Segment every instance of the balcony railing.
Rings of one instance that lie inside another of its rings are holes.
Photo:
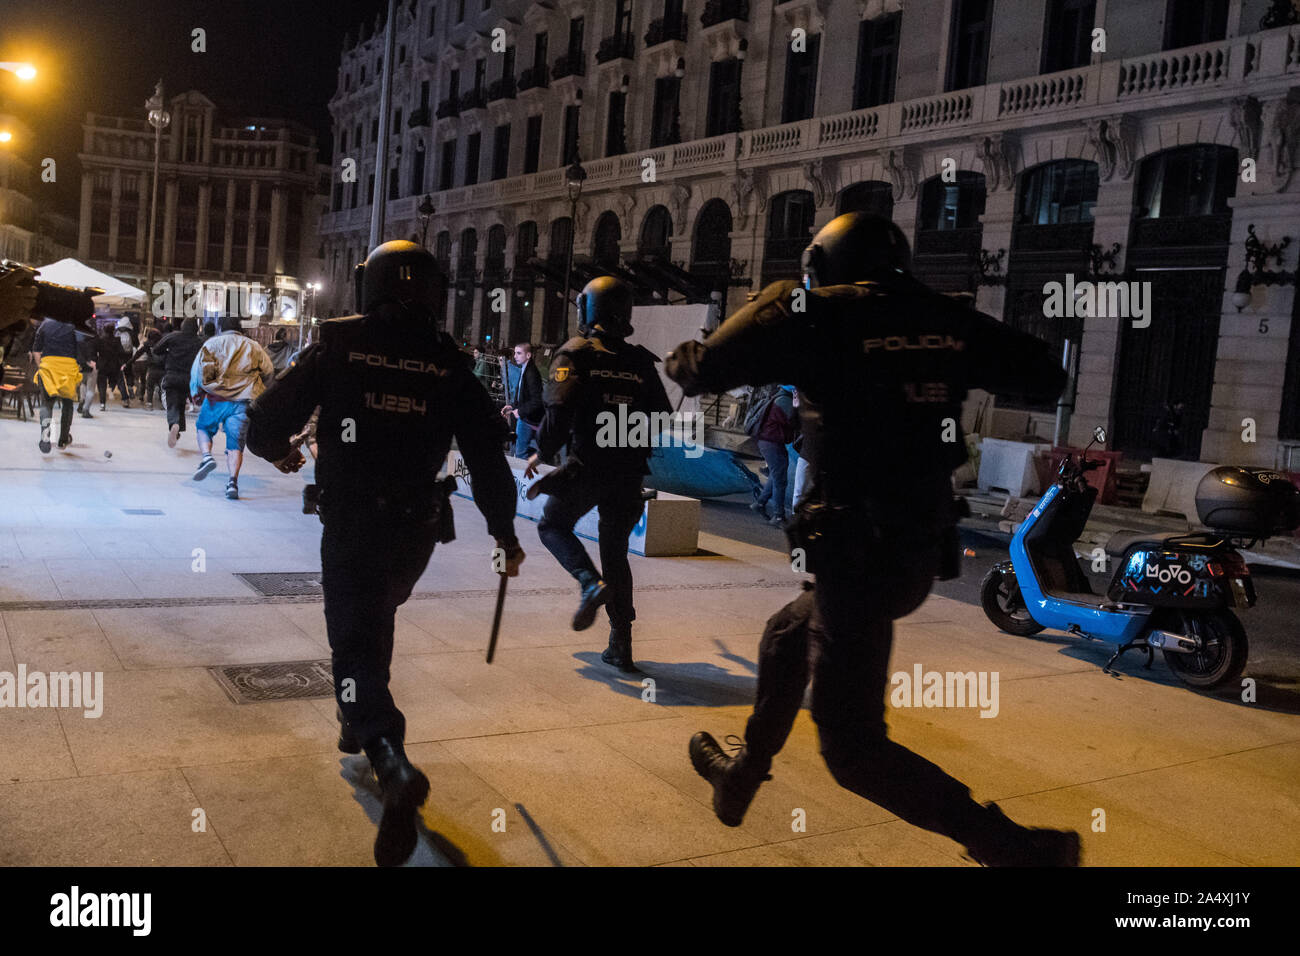
[[[557,58],[551,69],[551,78],[557,80],[573,76],[585,76],[585,56],[582,50],[568,52]]]
[[[678,19],[670,21],[663,18],[657,19],[651,22],[644,38],[646,47],[650,48],[671,40],[686,41],[688,21],[686,15],[682,14]]]
[[[459,97],[449,97],[440,101],[435,112],[436,118],[441,119],[458,116],[460,111],[460,104]]]
[[[549,78],[547,68],[543,65],[537,65],[520,71],[517,83],[518,93],[534,89],[545,89],[548,85]]]
[[[430,126],[432,120],[429,108],[425,105],[412,111],[408,118],[408,127],[413,128]]]
[[[627,187],[639,182],[645,158],[653,158],[658,175],[702,172],[715,173],[872,149],[896,149],[941,130],[948,135],[979,135],[1006,127],[1009,120],[1022,126],[1049,123],[1055,126],[1078,125],[1092,117],[1113,115],[1118,102],[1127,111],[1201,105],[1210,91],[1218,107],[1249,89],[1285,89],[1300,73],[1300,25],[1231,38],[1221,43],[1128,59],[1116,59],[1056,74],[1025,78],[949,93],[658,148],[644,149],[588,165],[587,187],[594,191]],[[471,187],[440,190],[435,204],[446,213],[518,201],[520,197],[564,198],[566,170],[560,167]],[[948,234],[918,238],[918,253],[940,254],[970,251],[970,237]],[[364,207],[325,215],[325,229],[363,226],[369,215]],[[1227,73],[1219,76],[1183,68],[1184,63],[1227,63]],[[534,79],[545,79],[545,68],[521,72],[518,87]],[[1164,88],[1150,79],[1160,73],[1151,64],[1166,62]],[[555,66],[582,66],[566,55]],[[459,103],[446,114],[443,101],[437,115],[457,115]],[[1146,75],[1146,85],[1129,83],[1132,77]],[[1205,55],[1206,49],[1222,52],[1223,58]]]
[[[461,95],[459,104],[461,112],[468,111],[484,107],[486,104],[484,93],[481,89],[473,89]]]
[[[700,18],[701,25],[707,28],[729,20],[737,20],[748,21],[749,15],[749,5],[748,0],[707,0]]]
[[[628,59],[634,59],[634,41],[630,32],[625,34],[609,36],[601,40],[596,55],[596,61],[601,64],[621,58]]]
[[[514,76],[506,76],[490,84],[488,88],[487,101],[493,102],[505,99],[514,99],[516,92],[516,82]]]

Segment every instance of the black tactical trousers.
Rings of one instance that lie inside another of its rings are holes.
[[[643,515],[642,475],[604,475],[587,465],[573,484],[549,496],[538,529],[541,541],[566,571],[578,579],[585,574],[597,575],[605,580],[609,593],[606,608],[611,625],[616,628],[627,627],[635,620],[632,576],[627,554],[629,536]],[[585,548],[573,530],[577,522],[594,507],[599,509],[598,532],[601,570],[597,571]]]
[[[328,638],[331,649],[336,699],[353,734],[363,746],[382,736],[401,743],[406,723],[389,690],[396,609],[406,601],[433,553],[437,528],[426,503],[422,508],[378,507],[372,502],[337,495],[331,503],[329,491],[322,495],[322,578]]]
[[[909,822],[969,844],[983,823],[984,813],[967,788],[936,765],[888,739],[885,712],[893,620],[911,612],[925,600],[939,563],[939,541],[936,537],[911,535],[884,544],[858,523],[845,521],[832,530],[815,589],[806,591],[769,618],[759,648],[757,700],[746,728],[746,747],[756,768],[765,772],[790,733],[811,676],[813,684],[812,715],[819,732],[822,755],[838,783]]]

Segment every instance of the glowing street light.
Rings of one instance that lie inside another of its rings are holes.
[[[22,81],[32,81],[37,75],[37,70],[32,64],[20,62],[0,62],[0,69],[7,70],[13,73]]]
[[[13,138],[12,133],[6,130],[4,131],[0,131],[0,143],[9,143]]]

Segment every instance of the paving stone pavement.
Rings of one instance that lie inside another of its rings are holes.
[[[198,459],[190,434],[169,451],[162,414],[113,407],[74,424],[72,449],[42,457],[35,424],[0,417],[0,670],[102,672],[102,716],[69,709],[0,709],[0,865],[369,865],[379,805],[364,759],[337,754],[331,699],[235,704],[207,670],[218,665],[329,658],[320,600],[261,598],[236,573],[319,570],[319,522],[299,510],[300,476],[282,476],[263,461],[247,461],[238,503],[224,499],[224,466],[202,483],[189,480]],[[816,730],[805,710],[741,828],[729,829],[713,818],[709,786],[690,769],[686,743],[695,730],[739,735],[752,703],[758,639],[766,617],[797,592],[785,555],[716,536],[702,535],[700,557],[631,560],[639,586],[634,649],[643,673],[630,679],[602,665],[603,627],[577,634],[567,628],[576,592],[524,520],[518,527],[528,558],[511,589],[495,664],[483,662],[495,589],[483,521],[469,502],[457,501],[457,542],[440,547],[398,618],[392,692],[408,718],[408,753],[432,781],[420,847],[409,865],[969,865],[954,842],[913,827],[836,785],[818,755]],[[1109,651],[1062,638],[1016,639],[993,630],[976,607],[935,596],[897,626],[891,671],[998,672],[997,717],[970,707],[889,708],[890,733],[1026,824],[1078,829],[1089,865],[1294,865],[1300,858],[1300,724],[1295,715],[1190,691],[1131,654],[1112,678],[1098,669]]]

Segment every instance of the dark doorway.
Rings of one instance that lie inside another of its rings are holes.
[[[1134,457],[1174,457],[1194,460],[1200,457],[1202,434],[1209,420],[1231,227],[1229,200],[1235,192],[1237,155],[1233,149],[1206,144],[1168,150],[1145,159],[1140,170],[1135,218],[1131,230],[1128,279],[1151,283],[1151,325],[1137,330],[1131,321],[1122,322],[1113,408],[1114,447]],[[1179,418],[1177,447],[1163,447],[1155,432],[1170,408],[1182,402]]]
[[[726,202],[720,199],[712,199],[703,206],[697,218],[691,256],[690,272],[713,288],[725,292],[730,273],[732,217],[730,209]]]

